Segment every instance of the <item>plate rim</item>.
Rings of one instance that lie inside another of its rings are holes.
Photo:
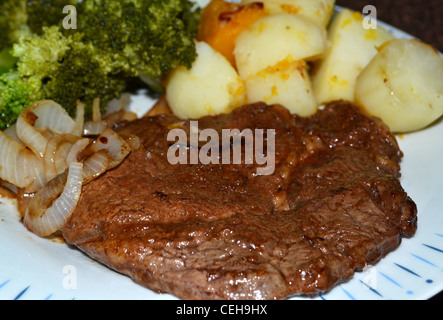
[[[103,297],[95,297],[89,294],[82,295],[77,292],[73,291],[72,295],[66,294],[59,297],[56,292],[48,292],[47,295],[43,295],[39,298],[34,294],[31,294],[31,289],[35,289],[33,283],[25,281],[20,281],[12,286],[14,279],[1,273],[0,274],[0,299],[4,298],[8,296],[6,289],[10,294],[10,299],[56,299],[74,299],[79,298],[83,300],[96,299],[103,299]],[[336,287],[328,293],[315,298],[324,300],[329,298],[332,291],[337,290],[341,290],[341,297],[348,299],[353,300],[354,296],[347,290],[350,281],[358,281],[362,282],[366,272],[356,273],[355,278]],[[1,207],[5,201],[8,205],[14,205],[13,202],[8,204],[8,200],[0,197],[0,231],[4,229],[4,225],[19,224],[13,227],[23,232],[25,227],[17,220],[13,221],[18,217],[5,217]],[[118,276],[123,278],[116,280],[117,284],[125,285],[125,288],[132,288],[137,292],[150,290],[135,283],[128,277],[123,275]],[[428,291],[419,293],[411,299],[429,299],[443,290],[443,280],[439,286],[430,287]],[[398,28],[379,20],[377,22],[391,33],[398,36],[399,35],[404,38],[409,38],[418,39]],[[91,266],[95,264],[94,268],[94,272],[107,269],[112,273],[111,279],[118,273],[102,265],[91,258],[85,257],[91,260]],[[154,298],[159,299],[176,300],[177,298],[169,294],[157,294],[152,292]],[[26,235],[33,241],[37,241],[36,247],[42,244],[42,241],[49,241],[45,239],[40,239],[36,236],[32,234]],[[76,248],[75,258],[80,258],[86,255]],[[335,5],[335,11],[338,12],[346,8],[341,6]],[[28,257],[35,259],[35,253],[28,252]],[[136,110],[136,113],[140,116],[144,110]],[[375,288],[369,288],[368,292],[374,293]],[[51,247],[61,245],[56,243],[50,243]],[[400,247],[404,246],[404,242],[408,242],[408,239],[402,241]],[[113,299],[111,293],[108,297],[104,297],[104,299]],[[443,128],[443,121],[436,126]],[[6,251],[0,247],[0,251],[3,255]],[[149,299],[150,295],[146,295],[142,299]],[[374,299],[380,298],[375,293]],[[0,263],[0,271],[3,271],[2,266]],[[123,297],[118,297],[118,299],[126,299]],[[300,297],[296,297],[293,299],[300,299]],[[443,240],[443,230],[441,236]],[[128,299],[134,299],[133,296]],[[379,263],[383,262],[384,258]],[[348,9],[354,11],[356,10]]]

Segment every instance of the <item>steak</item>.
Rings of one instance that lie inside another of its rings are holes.
[[[362,114],[356,106],[344,101],[335,101],[322,108],[314,115],[308,118],[293,116],[283,106],[260,103],[243,106],[228,114],[198,119],[199,129],[212,128],[221,133],[225,128],[275,129],[275,169],[271,175],[256,175],[258,164],[242,162],[238,164],[170,164],[166,156],[173,142],[167,140],[168,131],[178,127],[189,131],[191,121],[182,121],[171,115],[159,115],[118,124],[115,129],[123,136],[138,136],[142,145],[127,157],[121,165],[84,186],[79,204],[62,230],[65,240],[114,270],[129,276],[136,282],[156,292],[167,292],[184,299],[283,299],[295,295],[314,295],[328,291],[335,285],[350,279],[356,271],[376,262],[399,246],[402,237],[413,237],[417,227],[416,206],[403,189],[399,181],[402,154],[395,138],[381,121]]]

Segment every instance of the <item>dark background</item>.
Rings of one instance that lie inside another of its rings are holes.
[[[404,31],[432,45],[443,53],[443,0],[336,0],[337,5],[345,7],[362,12],[364,6],[369,5],[375,6],[377,10],[377,19],[387,23]]]
[[[376,7],[377,11],[377,19],[387,23],[408,33],[435,47],[441,52],[443,52],[443,0],[336,0],[337,5],[349,8],[361,12],[366,5],[372,5]],[[443,292],[432,298],[432,300],[443,300]]]

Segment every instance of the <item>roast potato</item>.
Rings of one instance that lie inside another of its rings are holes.
[[[443,115],[443,58],[434,48],[417,40],[409,39],[395,39],[384,45],[359,76],[356,83],[355,100],[370,114],[381,118],[393,132],[407,132],[419,130],[427,126]]]
[[[255,75],[260,71],[270,66],[274,66],[281,61],[287,59],[295,61],[318,58],[323,54],[326,48],[326,31],[308,19],[303,17],[291,14],[277,14],[259,19],[237,37],[234,53],[237,69],[241,78],[246,79],[251,76]]]
[[[287,108],[292,113],[301,116],[309,116],[313,114],[317,111],[317,103],[313,92],[309,75],[307,71],[306,64],[303,60],[299,61],[292,61],[284,60],[272,67],[266,68],[255,75],[250,77],[245,81],[246,85],[247,98],[249,103],[263,101],[268,104],[280,104]]]
[[[308,18],[322,27],[326,27],[330,20],[334,8],[335,0],[261,0],[265,7],[271,15],[276,14],[285,13],[298,14]],[[250,3],[258,0],[243,0],[242,3]]]
[[[345,99],[350,101],[354,100],[355,83],[357,78],[360,73],[369,62],[377,53],[377,48],[394,37],[386,30],[379,26],[375,29],[365,29],[363,23],[363,16],[359,13],[344,9],[334,18],[329,29],[328,34],[329,46],[323,60],[318,61],[312,76],[313,85],[316,96],[319,103],[326,103],[333,100],[340,99]]]
[[[190,69],[180,66],[173,70],[166,82],[166,100],[174,114],[178,117],[183,119],[194,118],[199,118],[203,116],[230,112],[230,111],[246,102],[244,82],[241,80],[236,71],[226,58],[206,43],[201,41],[196,43],[197,58]]]

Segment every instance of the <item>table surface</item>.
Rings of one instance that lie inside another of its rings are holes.
[[[443,52],[443,0],[376,0],[337,0],[335,4],[362,12],[365,5],[373,5],[377,10],[377,19],[387,23],[408,33],[435,47],[441,52]],[[430,299],[432,300],[443,300],[443,291],[441,293]]]

